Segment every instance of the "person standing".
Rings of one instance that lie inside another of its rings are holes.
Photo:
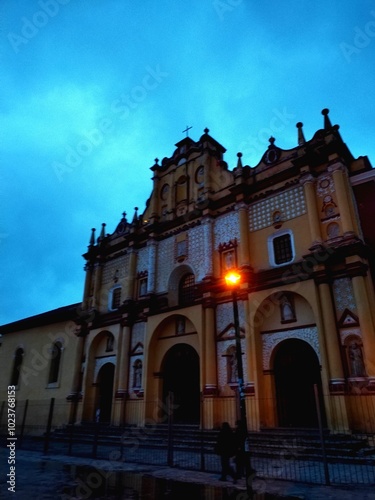
[[[217,439],[216,448],[216,453],[220,455],[221,463],[221,472],[220,481],[226,481],[227,474],[233,478],[233,482],[236,483],[236,475],[233,469],[230,464],[230,458],[234,456],[236,452],[236,448],[235,437],[233,432],[228,422],[223,422],[222,426]]]

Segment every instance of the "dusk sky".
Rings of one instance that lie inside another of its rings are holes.
[[[0,140],[0,254],[2,267],[0,325],[82,300],[84,277],[82,254],[86,251],[92,226],[100,232],[101,223],[106,222],[106,233],[114,232],[124,210],[131,219],[136,205],[142,213],[152,188],[150,168],[156,158],[171,156],[187,125],[192,127],[188,134],[197,141],[205,129],[227,149],[225,158],[231,170],[236,166],[237,152],[243,152],[243,163],[255,167],[267,148],[270,135],[274,135],[278,147],[288,149],[297,146],[296,122],[303,121],[307,140],[323,125],[322,108],[329,107],[332,124],[339,124],[341,134],[354,156],[367,155],[375,165],[375,0],[262,0],[132,0],[1,0],[0,7],[1,61]]]

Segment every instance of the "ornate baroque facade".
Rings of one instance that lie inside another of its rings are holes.
[[[320,394],[324,423],[332,430],[366,429],[367,416],[361,413],[362,406],[350,403],[353,394],[367,400],[375,398],[375,305],[373,280],[375,237],[370,211],[374,214],[375,176],[367,157],[354,158],[328,117],[328,110],[323,110],[324,126],[307,142],[298,122],[298,146],[289,150],[280,149],[273,138],[257,166],[243,166],[240,152],[236,167],[230,171],[224,159],[225,149],[205,131],[196,143],[189,136],[177,143],[173,155],[153,164],[153,191],[142,214],[137,209],[131,221],[124,215],[113,232],[107,235],[104,223],[98,238],[93,230],[85,257],[86,271],[83,302],[1,327],[2,340],[1,353],[9,362],[0,364],[2,400],[9,384],[17,386],[17,400],[45,401],[54,396],[60,403],[54,418],[57,424],[99,420],[117,425],[165,421],[168,411],[173,411],[175,421],[200,423],[203,428],[215,428],[224,420],[236,420],[237,372],[232,297],[224,282],[225,271],[236,267],[242,276],[238,300],[245,388],[249,429],[280,426],[307,427],[316,425],[314,385]],[[172,410],[166,409],[172,395]],[[34,407],[34,419],[40,417]]]

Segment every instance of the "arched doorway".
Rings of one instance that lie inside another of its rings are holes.
[[[313,348],[307,343],[298,339],[289,339],[280,344],[275,355],[274,364],[274,372],[277,403],[278,423],[279,427],[305,427],[309,428],[318,426],[318,420],[315,401],[314,384],[318,386],[319,394],[321,394],[321,384],[319,360]],[[325,425],[325,416],[322,421]]]
[[[111,419],[112,401],[113,393],[114,371],[115,366],[111,363],[105,363],[101,368],[98,374],[97,384],[98,390],[98,402],[97,407],[100,411],[98,416],[100,422],[105,423],[109,423]]]
[[[163,400],[166,405],[168,393],[173,392],[174,411],[173,416],[174,422],[181,423],[198,423],[200,414],[199,364],[199,358],[197,353],[194,348],[187,344],[178,344],[169,349],[164,358],[162,367],[163,375]]]

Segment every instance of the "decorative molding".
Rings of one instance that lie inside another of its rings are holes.
[[[338,319],[346,309],[353,311],[357,310],[351,279],[348,277],[335,280],[332,288],[336,306],[337,315]]]
[[[95,360],[95,365],[94,372],[93,383],[97,383],[97,379],[99,372],[102,367],[103,366],[108,363],[112,363],[115,367],[116,365],[116,355],[112,355],[114,356],[109,356],[97,358]]]
[[[317,327],[310,327],[304,328],[290,330],[286,330],[264,335],[262,335],[262,348],[263,370],[269,370],[272,368],[270,362],[272,353],[277,345],[284,340],[299,339],[308,343],[314,350],[317,355],[320,363],[321,360],[318,337]]]
[[[283,222],[302,215],[306,213],[306,206],[303,186],[299,186],[295,188],[287,190],[258,202],[253,203],[249,208],[249,228],[251,232],[271,226],[274,224],[273,215],[276,211],[279,211]]]

